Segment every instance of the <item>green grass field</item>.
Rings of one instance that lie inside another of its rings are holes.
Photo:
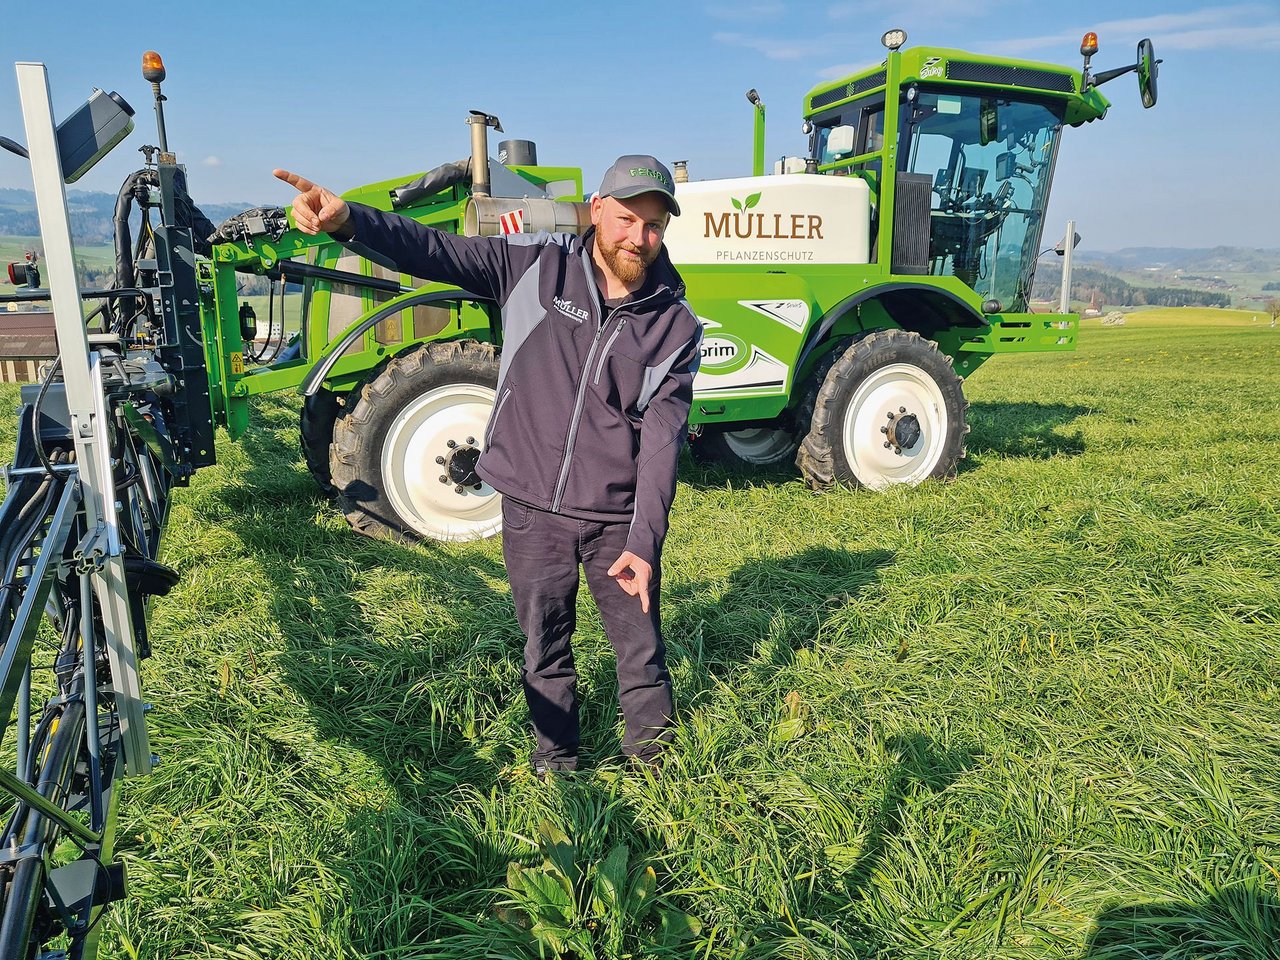
[[[42,240],[38,237],[0,236],[0,264],[6,265],[10,262],[22,260],[26,252],[35,249],[42,249]],[[75,248],[76,258],[92,268],[105,269],[114,264],[114,252],[111,244],[77,244]],[[43,265],[43,258],[41,264],[42,279],[47,283],[47,271]]]
[[[165,554],[184,579],[151,613],[155,655],[144,671],[159,769],[127,786],[119,838],[132,889],[106,931],[106,955],[135,958],[697,957],[702,958],[1275,958],[1280,955],[1280,333],[1238,311],[1147,311],[1118,328],[1085,322],[1078,354],[995,358],[969,381],[971,451],[956,481],[878,495],[848,489],[814,496],[788,471],[748,476],[685,465],[666,554],[664,615],[682,727],[672,761],[658,780],[619,765],[613,658],[589,600],[583,599],[577,647],[589,772],[548,785],[525,770],[531,739],[519,686],[521,645],[496,542],[411,548],[356,537],[317,492],[297,453],[295,402],[261,403],[251,433],[175,498]],[[14,389],[0,388],[4,458],[12,453]]]

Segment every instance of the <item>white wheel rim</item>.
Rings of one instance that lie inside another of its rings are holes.
[[[477,489],[466,487],[459,494],[452,479],[442,484],[439,478],[446,474],[446,467],[436,462],[436,457],[449,457],[451,439],[462,447],[470,437],[480,450],[496,392],[485,385],[460,383],[442,386],[424,393],[399,412],[386,435],[381,460],[381,470],[386,495],[402,520],[424,538],[445,541],[472,540],[497,534],[501,526],[501,496],[485,482]]]
[[[853,474],[865,487],[875,490],[898,484],[914,485],[928,477],[936,467],[945,447],[950,426],[944,396],[935,380],[917,366],[899,363],[886,366],[872,372],[857,388],[847,408],[842,427],[843,446]],[[892,445],[886,447],[887,435],[880,429],[890,425],[889,412],[896,418],[914,414],[919,423],[921,434],[914,444],[898,453]]]
[[[785,455],[795,444],[791,434],[783,429],[762,427],[745,429],[724,433],[724,442],[735,456],[748,463],[766,463],[771,462]]]

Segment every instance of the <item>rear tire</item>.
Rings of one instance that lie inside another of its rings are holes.
[[[799,442],[794,428],[775,422],[767,425],[730,430],[722,427],[708,426],[690,446],[692,455],[701,462],[721,464],[740,469],[767,467],[792,461],[795,457]]]
[[[876,490],[899,484],[915,485],[927,479],[952,477],[965,453],[965,438],[969,430],[961,380],[935,343],[907,330],[878,330],[853,342],[832,364],[817,394],[810,429],[800,448],[795,462],[812,488],[820,490],[840,481]]]
[[[498,362],[492,344],[465,341],[430,343],[396,356],[367,380],[335,424],[330,462],[338,505],[354,529],[369,536],[389,536],[397,539],[452,541],[478,539],[494,535],[501,530],[501,496],[470,470],[480,451],[496,393]]]

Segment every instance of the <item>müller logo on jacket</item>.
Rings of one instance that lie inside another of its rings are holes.
[[[731,214],[727,212],[717,213],[705,211],[704,238],[773,239],[818,240],[823,239],[821,216],[813,214],[783,213],[766,214],[749,212],[761,199],[761,193],[755,193],[742,200],[731,198],[731,203],[738,212]]]
[[[586,309],[574,306],[571,300],[564,299],[557,296],[553,295],[552,299],[554,305],[558,311],[580,323],[584,321],[588,318],[589,314]]]

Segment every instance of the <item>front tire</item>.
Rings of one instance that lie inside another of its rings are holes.
[[[878,491],[898,484],[915,485],[929,478],[952,478],[965,452],[967,402],[963,395],[962,382],[935,343],[907,330],[890,329],[873,332],[852,343],[832,365],[818,391],[809,432],[801,444],[796,463],[812,488],[820,490],[840,481]]]
[[[338,395],[322,388],[313,395],[304,398],[300,414],[300,445],[307,468],[326,497],[333,498],[335,494],[331,473],[331,447],[335,422],[342,409]]]
[[[499,365],[491,344],[465,341],[430,343],[395,357],[367,380],[354,396],[359,397],[335,423],[330,465],[338,504],[354,529],[367,535],[413,540],[459,541],[490,537],[501,530],[501,496],[474,474],[473,466],[479,455],[496,392]]]

